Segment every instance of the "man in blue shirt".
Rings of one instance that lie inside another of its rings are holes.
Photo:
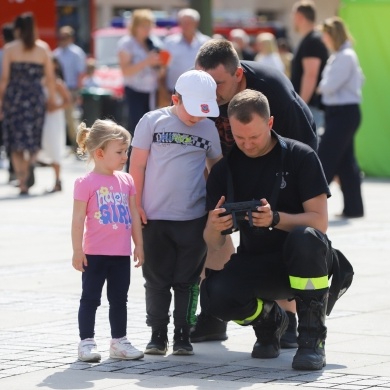
[[[74,29],[69,26],[62,26],[59,31],[59,47],[56,48],[53,53],[60,63],[62,67],[63,72],[66,85],[70,91],[72,96],[73,104],[65,110],[69,142],[75,147],[76,127],[74,123],[73,112],[79,97],[79,92],[82,85],[82,79],[86,70],[86,55],[82,48],[78,46],[74,43]]]

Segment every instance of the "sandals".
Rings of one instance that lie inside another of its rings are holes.
[[[53,193],[62,191],[62,185],[60,180],[57,180],[55,184],[55,185],[52,190],[46,192],[49,193]]]
[[[24,196],[29,195],[28,188],[24,189],[21,189],[19,193],[20,196]]]

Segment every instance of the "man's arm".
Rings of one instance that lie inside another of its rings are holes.
[[[307,226],[312,227],[320,231],[325,234],[327,230],[328,226],[327,194],[322,194],[303,203],[304,213],[296,214],[291,214],[280,212],[280,221],[276,228],[283,230],[289,231],[298,226]]]
[[[319,71],[320,71],[321,62],[320,58],[316,57],[307,57],[302,59],[303,73],[300,88],[299,94],[303,100],[307,103],[309,102],[316,89]]]
[[[327,195],[324,193],[306,201],[303,204],[304,212],[297,214],[291,214],[283,212],[279,212],[280,219],[279,223],[275,227],[275,228],[289,232],[294,228],[298,226],[307,226],[315,228],[325,234],[327,230],[328,226]],[[258,212],[252,212],[253,225],[259,227],[270,227],[273,220],[273,214],[275,210],[271,210],[270,204],[264,199],[262,199],[262,206],[258,207]]]

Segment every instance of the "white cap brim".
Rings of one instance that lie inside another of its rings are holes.
[[[218,117],[220,113],[218,105],[215,99],[207,101],[203,100],[197,100],[191,97],[182,96],[182,99],[185,110],[192,116],[201,117]]]

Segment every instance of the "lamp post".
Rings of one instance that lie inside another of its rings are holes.
[[[212,36],[213,32],[212,13],[212,0],[190,0],[190,7],[198,11],[200,16],[199,30],[203,33],[207,35]]]

